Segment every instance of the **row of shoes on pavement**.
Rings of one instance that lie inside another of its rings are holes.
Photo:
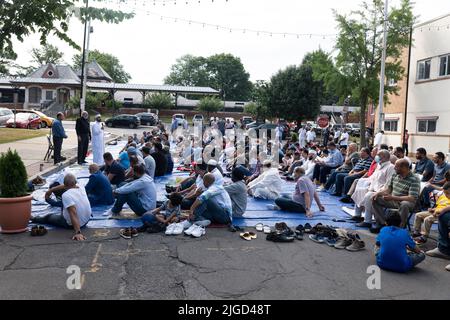
[[[365,249],[365,242],[361,239],[357,233],[350,233],[343,229],[338,229],[334,227],[330,226],[325,226],[320,223],[310,229],[307,223],[305,226],[305,233],[310,233],[309,239],[317,243],[321,244],[325,243],[329,246],[338,249],[345,249],[349,251],[354,252],[360,251]]]
[[[299,229],[293,230],[287,226],[286,222],[275,223],[275,230],[270,232],[266,237],[267,242],[268,241],[277,242],[291,242],[295,241],[295,239],[299,240],[303,240],[303,230]]]

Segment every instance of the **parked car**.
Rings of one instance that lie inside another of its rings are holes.
[[[15,109],[14,108],[13,113],[30,113],[35,114],[40,117],[41,121],[41,127],[43,128],[48,127],[50,128],[55,120],[55,119],[46,115],[40,111],[35,110],[19,109]]]
[[[141,125],[145,125],[154,126],[157,124],[158,120],[157,116],[155,114],[151,113],[139,113],[135,115],[139,118]]]
[[[204,118],[202,114],[197,114],[195,115],[194,116],[192,121],[193,123],[193,125],[198,124],[203,124]]]
[[[128,127],[132,129],[136,128],[141,125],[140,120],[136,115],[132,115],[122,114],[106,120],[105,122],[108,127]]]
[[[0,108],[0,126],[5,126],[6,124],[9,119],[13,118],[14,114],[10,109],[6,108]]]
[[[256,121],[252,121],[254,122],[251,122],[245,125],[245,129],[248,130],[248,129],[257,128],[262,125],[266,123],[264,122]]]
[[[185,120],[185,115],[183,114],[174,114],[174,117],[179,120]],[[184,121],[178,121],[178,126],[183,126]]]
[[[349,130],[350,134],[354,136],[360,136],[361,131],[361,127],[359,123],[350,123],[346,125],[347,130]]]
[[[253,122],[253,121],[252,117],[247,116],[243,116],[240,120],[241,124],[245,126],[244,127],[248,124],[252,122]]]
[[[16,113],[12,118],[7,121],[6,126],[9,128],[16,128],[33,129],[37,129],[41,128],[41,120],[39,116],[37,114],[33,113]]]

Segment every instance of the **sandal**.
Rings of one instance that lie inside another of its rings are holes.
[[[39,230],[38,226],[33,226],[30,231],[30,235],[33,236],[38,236],[39,234]]]
[[[264,234],[270,234],[271,232],[271,228],[269,226],[265,225],[264,224],[263,229]]]
[[[303,231],[297,230],[295,232],[294,238],[295,236],[295,240],[296,239],[301,241],[304,240],[304,235]]]
[[[253,232],[248,232],[249,236],[250,234],[251,239],[256,239],[257,238],[257,234]]]
[[[47,234],[47,228],[46,230],[45,226],[40,225],[39,227],[38,225],[38,235],[41,236],[45,236],[43,235]]]
[[[252,239],[252,235],[251,237],[250,233],[246,232],[245,233],[241,233],[240,236],[243,239],[247,241],[251,241]]]
[[[126,228],[124,229],[120,229],[119,233],[122,238],[127,239],[127,240],[132,238],[132,233],[131,228]]]
[[[306,223],[304,227],[304,232],[306,233],[310,233],[312,229],[312,226],[308,223]]]

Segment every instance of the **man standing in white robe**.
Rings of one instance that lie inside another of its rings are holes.
[[[102,122],[101,121],[101,117],[102,116],[98,115],[95,118],[95,122],[92,126],[92,144],[93,158],[93,162],[99,165],[103,165],[104,164],[103,155],[105,153],[104,138],[104,126]]]

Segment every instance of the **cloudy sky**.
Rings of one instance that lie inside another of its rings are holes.
[[[333,37],[290,36],[262,34],[231,30],[224,30],[182,21],[182,19],[240,29],[262,30],[277,33],[314,34],[333,34],[337,31],[332,9],[345,13],[358,8],[362,0],[316,0],[312,1],[296,0],[175,0],[156,0],[156,5],[150,0],[128,0],[118,7],[117,0],[106,0],[104,6],[128,11],[135,10],[136,17],[116,26],[94,21],[90,48],[116,55],[132,77],[133,83],[161,84],[176,59],[185,54],[206,56],[226,52],[240,57],[252,80],[268,79],[277,71],[289,65],[300,63],[305,53],[320,48],[329,51],[333,50]],[[450,12],[450,0],[417,0],[414,11],[421,23]],[[31,48],[39,46],[38,36],[31,36],[23,43],[18,44],[16,48],[19,55],[18,62],[25,65],[29,64]],[[64,60],[71,64],[73,54],[77,52],[57,39],[51,37],[49,43],[56,45],[65,53]],[[70,36],[81,45],[83,34],[83,26],[75,20],[70,25]],[[393,5],[399,4],[400,0],[390,0]],[[159,16],[178,18],[176,23],[173,19],[163,18]]]

